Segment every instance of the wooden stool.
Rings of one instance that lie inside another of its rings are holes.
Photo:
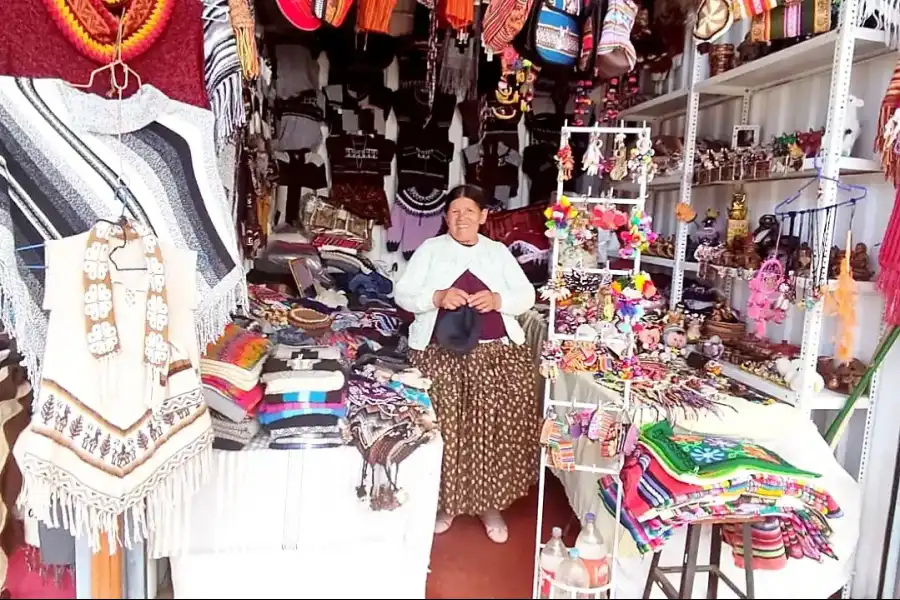
[[[754,521],[737,521],[742,527],[742,540],[744,551],[744,565],[746,584],[746,594],[720,570],[720,562],[722,543],[722,524],[727,523],[735,523],[734,519],[726,521],[700,522],[688,525],[687,536],[682,566],[678,567],[659,567],[661,551],[655,552],[651,564],[650,572],[644,589],[643,598],[649,599],[654,583],[658,584],[668,599],[691,599],[696,572],[709,573],[706,599],[717,599],[718,585],[720,579],[734,591],[738,598],[751,600],[755,598],[755,592],[752,559],[751,525]],[[710,565],[698,565],[697,560],[701,533],[703,524],[712,524],[712,535],[710,547]],[[680,585],[677,591],[666,576],[668,574],[681,574]]]

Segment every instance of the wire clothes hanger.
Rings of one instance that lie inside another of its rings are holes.
[[[128,243],[128,233],[133,231],[127,214],[127,204],[124,198],[124,192],[127,188],[127,183],[123,176],[124,168],[124,158],[121,151],[123,127],[122,107],[123,93],[129,86],[133,77],[139,89],[142,85],[141,77],[129,65],[122,60],[122,45],[124,25],[128,13],[124,10],[119,20],[114,58],[111,62],[95,69],[91,72],[87,83],[83,84],[68,83],[72,88],[89,89],[94,88],[96,75],[109,71],[110,89],[106,95],[117,99],[117,151],[119,159],[119,168],[114,193],[122,208],[120,216],[114,221],[100,217],[95,221],[107,223],[114,227],[113,232],[121,232],[122,244],[112,249],[108,256],[109,261],[120,271],[147,271],[147,266],[120,268],[112,256]],[[41,243],[16,248],[16,252],[40,248],[46,244]],[[46,265],[26,265],[25,268],[32,270],[45,269]],[[120,84],[116,69],[122,69],[123,79]]]
[[[829,209],[836,208],[847,205],[854,205],[858,202],[866,198],[868,193],[868,187],[861,185],[847,183],[834,178],[824,176],[818,163],[820,158],[816,157],[814,160],[814,164],[816,171],[815,177],[805,183],[790,196],[786,198],[776,205],[774,212],[777,216],[789,215],[788,216]],[[806,189],[815,183],[822,181],[827,181],[834,182],[839,190],[849,193],[856,192],[856,195],[847,200],[830,205],[826,207],[795,211],[783,210],[783,208],[789,205],[799,198]]]
[[[123,176],[124,168],[124,158],[121,151],[123,126],[122,109],[123,93],[129,86],[132,76],[136,82],[139,89],[143,84],[138,73],[122,60],[122,49],[124,26],[128,13],[126,8],[119,19],[115,53],[113,61],[92,71],[87,84],[69,84],[77,88],[92,88],[94,84],[94,79],[99,74],[109,70],[110,90],[106,96],[115,96],[117,100],[117,150],[119,158],[119,170],[114,194],[122,207],[122,212],[116,221],[100,218],[96,221],[107,223],[113,226],[113,232],[121,232],[122,244],[112,249],[108,255],[108,259],[118,271],[143,271],[147,270],[146,266],[122,268],[116,263],[113,255],[128,243],[128,233],[132,231],[127,214],[127,205],[122,194],[127,185]],[[124,75],[121,84],[116,73],[120,67]]]

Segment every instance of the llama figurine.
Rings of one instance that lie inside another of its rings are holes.
[[[848,157],[852,155],[853,146],[859,137],[861,129],[858,113],[859,109],[864,106],[864,101],[851,94],[848,97],[848,103],[845,110],[844,131],[842,142],[842,156]]]

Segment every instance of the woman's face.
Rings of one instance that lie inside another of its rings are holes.
[[[477,240],[479,227],[487,221],[487,209],[481,209],[477,203],[468,197],[461,197],[453,200],[448,207],[446,218],[449,234],[457,241],[461,243],[471,243]]]

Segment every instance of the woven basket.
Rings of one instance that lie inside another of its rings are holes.
[[[704,325],[704,332],[707,337],[715,335],[719,336],[723,343],[734,343],[742,339],[746,331],[746,326],[743,322],[733,323],[728,323],[712,321],[707,321]]]

